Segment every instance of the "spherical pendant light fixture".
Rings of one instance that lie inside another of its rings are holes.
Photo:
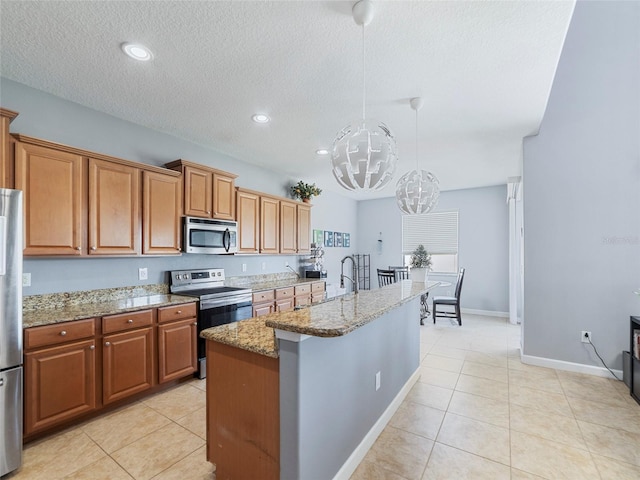
[[[432,210],[436,205],[438,201],[440,192],[438,179],[430,172],[418,169],[418,111],[422,108],[423,102],[421,98],[412,98],[410,101],[411,108],[415,110],[416,114],[416,170],[405,173],[398,181],[396,187],[396,198],[398,206],[403,213],[408,214],[425,214]]]
[[[374,12],[372,3],[368,0],[361,0],[355,4],[352,11],[354,19],[358,25],[362,25],[363,47],[363,98],[362,119],[353,122],[342,129],[337,135],[333,143],[331,163],[334,176],[340,185],[344,188],[351,191],[364,190],[379,190],[389,183],[395,172],[397,160],[396,139],[384,123],[370,119],[366,119],[365,110],[366,101],[365,74],[365,26],[372,20]]]

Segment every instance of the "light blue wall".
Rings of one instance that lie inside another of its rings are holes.
[[[268,193],[288,197],[288,184],[297,180],[247,163],[202,146],[101,113],[46,93],[0,77],[0,106],[19,112],[19,116],[11,123],[11,131],[138,162],[161,166],[170,161],[181,158],[238,174],[236,185]],[[24,271],[32,274],[32,286],[24,288],[24,295],[125,286],[168,281],[167,271],[186,268],[224,267],[228,276],[243,275],[242,264],[247,263],[246,275],[287,271],[285,261],[294,266],[303,265],[303,257],[287,256],[215,256],[186,254],[179,257],[161,257],[66,259],[25,259]],[[326,190],[323,195],[315,199],[311,217],[312,228],[351,232],[353,246],[357,240],[357,233],[354,228],[357,202]],[[329,281],[336,282],[339,275],[339,259],[348,251],[342,247],[327,251],[326,267],[329,273]],[[146,281],[137,281],[138,267],[148,267],[150,278]]]
[[[461,304],[463,308],[499,312],[508,312],[508,206],[506,202],[506,184],[491,187],[468,189],[442,192],[435,211],[459,210],[459,266],[466,268]],[[402,264],[402,215],[396,204],[395,198],[361,201],[358,205],[358,253],[371,253],[372,286],[377,287],[376,269]],[[438,276],[431,274],[429,279],[455,282],[455,276]],[[382,252],[378,254],[377,245],[380,231],[382,234]],[[452,287],[441,289],[435,294],[446,294],[451,291]]]
[[[579,1],[576,5],[539,135],[524,140],[525,289],[523,338],[525,354],[550,359],[601,366],[592,349],[580,341],[581,330],[591,331],[594,345],[610,367],[621,369],[621,351],[629,348],[629,315],[640,315],[640,299],[632,293],[640,283],[640,2],[593,2]]]

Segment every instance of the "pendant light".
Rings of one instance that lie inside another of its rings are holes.
[[[395,172],[397,160],[396,142],[392,133],[384,123],[371,119],[366,119],[365,44],[365,27],[373,19],[374,11],[372,3],[368,0],[361,0],[354,5],[352,11],[355,22],[362,27],[362,55],[363,69],[362,86],[363,96],[362,119],[354,121],[339,132],[333,144],[331,161],[334,177],[343,188],[353,191],[364,190],[379,190],[389,183]]]
[[[398,206],[403,213],[408,214],[425,214],[432,210],[436,205],[438,201],[440,192],[438,179],[432,173],[418,168],[418,111],[423,107],[423,101],[419,96],[410,100],[411,107],[416,113],[416,149],[416,169],[406,173],[398,180],[396,187],[396,198]]]

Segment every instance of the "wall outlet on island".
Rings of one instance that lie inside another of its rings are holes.
[[[375,376],[375,390],[377,391],[380,389],[381,385],[381,373],[382,372],[378,371]]]
[[[138,270],[138,274],[139,280],[147,280],[148,278],[148,270],[145,266],[145,268],[139,268]]]

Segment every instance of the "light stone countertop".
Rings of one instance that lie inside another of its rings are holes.
[[[41,308],[23,311],[23,328],[27,328],[95,317],[128,312],[150,308],[154,308],[194,302],[198,298],[169,294],[157,294],[153,295],[139,296],[129,298],[115,299],[107,301],[99,301],[76,304],[56,305],[49,308]]]
[[[439,282],[418,283],[406,280],[379,289],[362,291],[356,295],[350,294],[338,297],[294,311],[275,313],[238,322],[231,325],[224,325],[203,330],[201,337],[261,354],[277,358],[278,351],[274,328],[286,331],[320,337],[335,337],[345,335],[370,322],[400,305],[416,298],[439,285]],[[416,312],[416,321],[418,321],[418,312]]]

